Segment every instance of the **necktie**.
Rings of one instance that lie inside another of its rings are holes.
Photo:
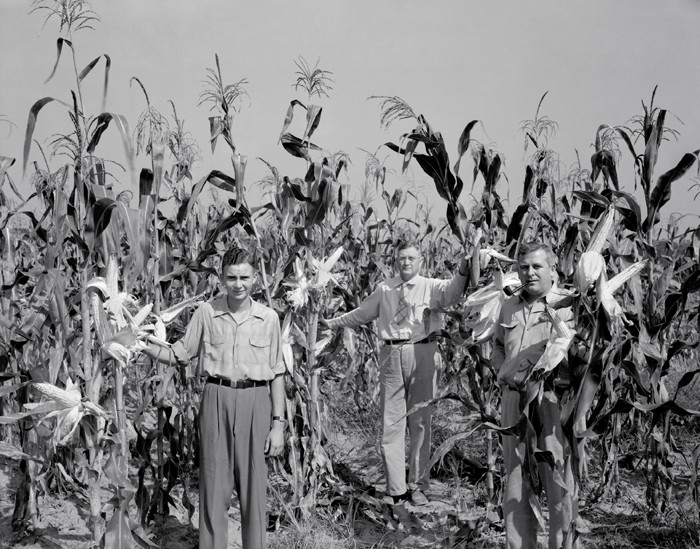
[[[405,321],[408,319],[410,309],[409,304],[406,298],[408,290],[407,286],[404,282],[399,289],[399,299],[397,311],[395,315],[394,320],[397,325],[401,325]]]

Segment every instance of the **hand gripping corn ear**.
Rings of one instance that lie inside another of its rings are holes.
[[[509,285],[516,285],[520,282],[517,273],[508,273],[504,275],[498,270],[494,274],[494,282],[468,296],[465,305],[466,325],[473,330],[470,340],[474,343],[480,343],[492,338],[499,317],[502,305],[506,298],[502,287]]]
[[[575,333],[556,313],[551,307],[547,306],[545,310],[552,323],[553,328],[543,353],[533,368],[533,372],[540,371],[547,373],[556,368],[567,355]]]

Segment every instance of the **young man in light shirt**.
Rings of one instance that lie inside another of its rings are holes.
[[[228,513],[233,488],[237,491],[240,503],[243,549],[265,549],[267,469],[265,457],[279,455],[284,448],[285,410],[284,373],[280,324],[275,311],[252,300],[250,296],[256,278],[255,263],[251,254],[239,248],[232,248],[222,257],[221,280],[225,294],[201,305],[191,318],[184,337],[169,348],[151,346],[144,352],[153,359],[172,364],[185,363],[199,356],[199,373],[208,377],[201,398],[199,419],[200,427],[200,496],[199,549],[227,549]]]

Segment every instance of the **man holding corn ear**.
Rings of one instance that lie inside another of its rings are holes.
[[[518,254],[518,273],[523,286],[521,292],[508,298],[503,304],[495,332],[491,364],[497,372],[502,392],[501,426],[514,427],[525,413],[533,425],[541,427],[537,442],[538,450],[550,452],[558,475],[548,463],[538,463],[539,478],[546,491],[549,513],[549,549],[559,549],[563,544],[564,531],[568,530],[577,512],[575,498],[556,481],[569,477],[565,469],[570,467],[561,422],[560,406],[550,389],[540,403],[535,400],[530,406],[523,400],[533,368],[540,363],[556,324],[573,325],[573,314],[570,306],[564,306],[572,293],[557,287],[556,256],[548,245],[534,241],[528,241],[521,244]],[[536,495],[530,492],[531,483],[524,476],[523,460],[528,453],[525,443],[514,435],[504,435],[502,439],[506,477],[503,505],[506,535],[506,548],[511,549],[537,549],[538,520],[532,505],[537,505]],[[554,369],[558,364],[547,365],[548,370]]]
[[[172,364],[186,363],[199,356],[199,373],[208,376],[201,398],[199,419],[200,427],[200,498],[199,549],[227,549],[228,510],[234,486],[239,497],[241,513],[242,545],[244,549],[261,549],[265,548],[267,470],[265,455],[274,456],[280,454],[284,447],[285,409],[284,377],[285,369],[282,356],[281,333],[278,316],[273,310],[254,301],[250,297],[256,277],[253,255],[239,248],[231,248],[222,258],[221,281],[225,294],[201,305],[193,315],[183,338],[168,348],[152,345],[144,352],[153,359]]]
[[[355,328],[377,319],[378,335],[383,344],[380,353],[380,404],[382,419],[381,450],[386,478],[386,495],[383,501],[392,504],[409,497],[414,505],[423,505],[429,502],[425,493],[429,487],[429,472],[427,468],[430,458],[431,420],[432,406],[426,406],[407,416],[410,441],[409,452],[408,493],[406,483],[405,448],[406,412],[420,403],[434,398],[437,382],[437,369],[440,359],[436,338],[432,334],[443,327],[441,310],[457,302],[462,295],[467,275],[467,260],[463,257],[458,272],[451,280],[424,278],[419,274],[424,261],[417,241],[402,241],[396,248],[394,261],[399,275],[385,281],[354,310],[333,319],[321,319],[321,324],[331,328],[346,327]]]

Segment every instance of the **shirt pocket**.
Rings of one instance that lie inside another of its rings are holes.
[[[204,351],[205,359],[215,363],[218,365],[223,365],[228,338],[224,335],[217,335],[211,334],[203,338],[204,344]]]
[[[260,365],[270,365],[271,343],[271,339],[263,337],[252,337],[248,339],[248,344],[241,345],[240,349],[241,351],[240,362],[247,366]]]
[[[519,342],[519,337],[517,333],[519,330],[517,329],[519,324],[517,321],[507,322],[500,323],[504,334],[503,341],[506,360],[510,357],[517,353],[517,349]]]
[[[418,296],[412,300],[409,297],[409,310],[411,314],[411,320],[416,322],[424,324],[426,336],[429,332],[430,317],[432,312],[429,300],[424,298],[424,296]]]

